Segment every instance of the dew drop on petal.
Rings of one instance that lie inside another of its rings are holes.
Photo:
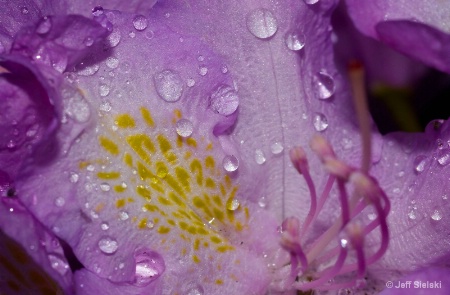
[[[94,64],[96,65],[88,66],[78,71],[77,74],[81,76],[91,76],[98,72],[99,68],[100,68],[98,64]]]
[[[100,96],[104,97],[109,95],[110,91],[110,87],[109,86],[105,84],[101,84],[99,88],[99,92]]]
[[[228,71],[228,67],[225,65],[224,64],[221,68],[221,72],[224,74],[226,74]]]
[[[276,155],[281,153],[283,150],[284,149],[282,144],[280,142],[276,142],[271,145],[271,150],[272,154]]]
[[[334,94],[335,90],[335,83],[333,77],[324,70],[322,70],[314,77],[314,81],[315,85],[316,93],[320,100],[321,99],[327,99],[331,97]]]
[[[88,47],[92,46],[94,42],[94,39],[91,37],[86,37],[83,42],[84,45]]]
[[[116,252],[118,248],[118,244],[116,240],[115,240],[110,237],[105,237],[101,239],[100,239],[98,243],[98,246],[101,251],[106,254],[112,254]]]
[[[69,178],[71,183],[77,183],[79,179],[79,175],[76,173],[72,172],[71,171],[70,176]]]
[[[328,121],[324,114],[320,113],[315,113],[313,117],[313,124],[316,131],[322,131],[326,130],[329,124],[328,125]]]
[[[58,272],[60,274],[64,276],[68,271],[69,270],[69,266],[68,264],[60,255],[56,254],[49,254],[48,257],[50,263],[52,268]]]
[[[195,284],[188,284],[190,285],[186,286],[184,290],[186,290],[181,294],[184,295],[204,295],[204,289],[201,285]]]
[[[183,89],[183,82],[180,76],[176,73],[170,70],[164,70],[154,76],[154,82],[156,90],[161,98],[168,102],[173,102],[178,101],[181,97]]]
[[[205,76],[207,74],[208,70],[208,68],[206,67],[200,67],[199,69],[199,73],[201,76]]]
[[[105,192],[111,191],[110,190],[110,185],[107,183],[101,183],[100,185],[100,189]]]
[[[189,87],[193,87],[195,84],[195,80],[191,78],[187,79],[186,85]]]
[[[148,21],[146,17],[142,15],[137,15],[133,20],[133,25],[136,30],[141,31],[146,29],[148,24]]]
[[[107,39],[110,46],[111,47],[116,47],[119,43],[121,39],[121,35],[119,31],[113,31],[112,33],[108,35]]]
[[[105,222],[100,225],[102,226],[100,226],[103,231],[105,231],[109,229],[109,224]]]
[[[165,264],[163,259],[158,253],[151,251],[141,250],[135,254],[135,276],[134,285],[141,287],[147,285],[158,278],[165,270]]]
[[[445,166],[449,164],[450,162],[450,149],[443,149],[438,152],[437,159],[438,163],[442,166]]]
[[[65,113],[76,121],[81,123],[89,120],[90,116],[90,108],[87,102],[82,94],[78,90],[67,88],[61,92],[63,97],[66,101],[65,108]]]
[[[227,202],[226,206],[228,210],[233,211],[237,210],[239,208],[240,204],[238,200],[234,199],[229,199]]]
[[[114,69],[118,67],[119,63],[119,59],[115,57],[108,57],[106,60],[106,64],[109,68]]]
[[[414,169],[416,173],[422,173],[424,171],[426,164],[426,156],[422,155],[420,155],[416,157],[414,161]]]
[[[270,38],[276,33],[278,28],[276,19],[273,14],[269,10],[261,8],[262,9],[257,9],[249,13],[247,16],[246,24],[249,31],[256,37],[262,39]]]
[[[261,165],[265,163],[266,159],[263,151],[259,149],[258,149],[256,150],[255,151],[255,160],[257,164]]]
[[[408,218],[412,220],[415,220],[417,218],[416,213],[417,212],[413,209],[411,209],[408,213]]]
[[[120,212],[119,213],[119,219],[123,221],[127,220],[129,218],[129,214],[127,212],[123,211],[122,211]]]
[[[104,101],[104,103],[103,101],[99,107],[99,110],[104,112],[108,112],[111,111],[112,107],[110,103],[111,102]]]
[[[36,29],[36,33],[41,34],[45,34],[49,32],[52,26],[51,19],[47,17],[45,17],[41,19]]]
[[[27,13],[28,15],[29,11],[27,7],[22,7],[21,10],[22,14],[26,15]]]
[[[440,211],[436,209],[432,214],[431,217],[433,220],[438,221],[442,219],[442,215]]]
[[[233,114],[239,106],[239,97],[236,91],[231,87],[227,85],[221,85],[212,93],[211,98],[211,107],[213,111],[222,115],[227,116]]]
[[[193,132],[193,124],[190,120],[186,119],[181,119],[176,122],[176,130],[178,135],[185,138],[191,136]]]
[[[288,35],[287,33],[285,40],[287,48],[293,51],[297,51],[301,50],[304,46],[305,44],[304,40],[304,36],[300,36],[299,34],[295,33],[289,33]]]
[[[341,239],[340,242],[340,244],[342,248],[346,248],[348,244],[348,240],[344,239]]]
[[[93,8],[92,11],[92,15],[95,17],[97,17],[103,14],[104,12],[104,11],[103,7],[99,6],[97,6]]]
[[[309,5],[315,4],[319,2],[319,0],[304,0],[305,3]]]
[[[55,199],[55,205],[58,207],[60,207],[64,206],[65,202],[65,199],[63,197],[59,197]]]
[[[233,155],[229,155],[225,156],[222,163],[224,168],[227,172],[233,172],[237,170],[239,166],[239,160]]]

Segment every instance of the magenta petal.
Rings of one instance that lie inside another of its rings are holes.
[[[450,35],[446,33],[424,24],[411,21],[402,21],[387,21],[378,23],[376,29],[379,39],[383,42],[397,50],[421,61],[442,71],[450,73]]]

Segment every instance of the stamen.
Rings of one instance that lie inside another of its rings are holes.
[[[371,164],[371,133],[370,114],[368,108],[366,95],[365,82],[365,77],[364,70],[362,64],[356,61],[354,61],[349,64],[349,75],[357,117],[361,134],[362,146],[362,153],[363,153],[361,166],[361,170],[366,173],[369,171]]]
[[[298,260],[302,265],[302,271],[305,272],[308,266],[308,262],[300,244],[299,234],[300,224],[298,219],[294,217],[289,217],[284,220],[282,224],[282,230],[281,239],[280,243],[283,248],[290,253],[291,257],[291,277],[295,278],[297,273]]]

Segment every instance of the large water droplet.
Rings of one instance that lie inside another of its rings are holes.
[[[272,154],[276,155],[281,153],[283,150],[284,149],[282,144],[280,142],[276,142],[271,145],[271,150]]]
[[[334,94],[335,90],[335,85],[333,77],[324,70],[322,70],[315,76],[314,81],[315,85],[316,93],[320,100],[321,99],[327,99],[331,97]]]
[[[433,220],[438,221],[442,219],[442,214],[439,210],[435,209],[431,216],[431,217]]]
[[[136,266],[135,271],[135,280],[134,284],[138,286],[145,286],[158,278],[165,270],[165,264],[163,258],[157,253],[152,251],[144,250],[139,250],[135,255],[135,262]]]
[[[186,119],[181,119],[176,122],[176,130],[178,135],[185,138],[191,136],[193,132],[193,124],[190,120]]]
[[[161,98],[168,102],[173,102],[178,101],[181,97],[183,89],[183,82],[180,76],[176,73],[170,70],[164,70],[154,76],[154,81],[155,87],[157,91]]]
[[[276,32],[278,28],[277,26],[277,22],[273,14],[269,10],[261,8],[253,11],[248,14],[246,22],[248,30],[257,38],[265,39],[273,36]]]
[[[258,149],[256,150],[255,151],[255,160],[257,164],[261,165],[265,163],[266,159],[263,151],[259,149]]]
[[[295,51],[301,50],[304,46],[305,44],[304,40],[304,36],[300,35],[296,33],[290,33],[286,35],[286,40],[285,38],[286,45],[288,48],[289,49]]]
[[[115,57],[108,57],[106,61],[106,64],[109,68],[114,69],[118,67],[119,63],[119,59]]]
[[[107,39],[110,47],[112,48],[117,46],[119,43],[121,39],[121,35],[119,31],[113,31],[112,33],[108,35]]]
[[[52,26],[51,19],[47,17],[45,17],[41,19],[36,29],[36,33],[41,34],[45,34],[49,32]]]
[[[327,119],[324,114],[320,113],[315,113],[313,117],[313,124],[316,131],[322,131],[326,130],[328,126],[328,122]]]
[[[223,161],[223,165],[224,169],[228,172],[233,172],[237,170],[239,166],[239,160],[233,155],[228,155],[224,157]]]
[[[94,64],[96,65],[88,66],[86,67],[77,72],[78,75],[83,76],[91,76],[95,74],[99,69],[99,65],[98,64]]]
[[[48,257],[50,263],[52,268],[58,272],[60,274],[64,276],[68,271],[69,270],[69,266],[67,262],[61,256],[57,254],[49,254]]]
[[[414,169],[416,173],[422,173],[424,171],[426,164],[426,156],[422,155],[420,155],[416,157],[414,161]]]
[[[118,248],[118,244],[117,241],[109,237],[105,237],[98,241],[98,246],[101,251],[106,254],[112,254],[116,252]]]
[[[103,7],[99,6],[97,6],[93,8],[92,11],[92,15],[95,17],[101,16],[104,12],[104,11]]]
[[[443,149],[438,152],[437,159],[438,163],[442,166],[445,166],[449,164],[450,162],[450,149]]]
[[[133,25],[136,30],[141,31],[146,29],[148,24],[148,21],[146,17],[142,15],[137,15],[133,20]]]
[[[238,107],[239,103],[239,97],[236,91],[231,87],[227,85],[221,85],[212,93],[211,98],[211,106],[212,110],[222,115],[226,116],[230,115],[234,113]]]

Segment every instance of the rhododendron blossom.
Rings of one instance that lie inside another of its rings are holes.
[[[422,133],[392,133],[381,137],[372,121],[367,105],[364,70],[366,60],[352,62],[342,69],[342,61],[335,61],[333,46],[346,27],[330,23],[339,0],[225,1],[93,1],[13,0],[0,3],[0,294],[176,294],[183,295],[244,294],[297,294],[310,291],[316,294],[413,294],[424,290],[389,288],[389,282],[442,280],[442,286],[432,294],[448,294],[450,285],[445,283],[450,255],[449,195],[450,131],[449,122],[437,117]],[[347,0],[344,8],[359,31],[423,63],[444,72],[450,72],[450,4],[438,2],[376,0],[371,3]]]

